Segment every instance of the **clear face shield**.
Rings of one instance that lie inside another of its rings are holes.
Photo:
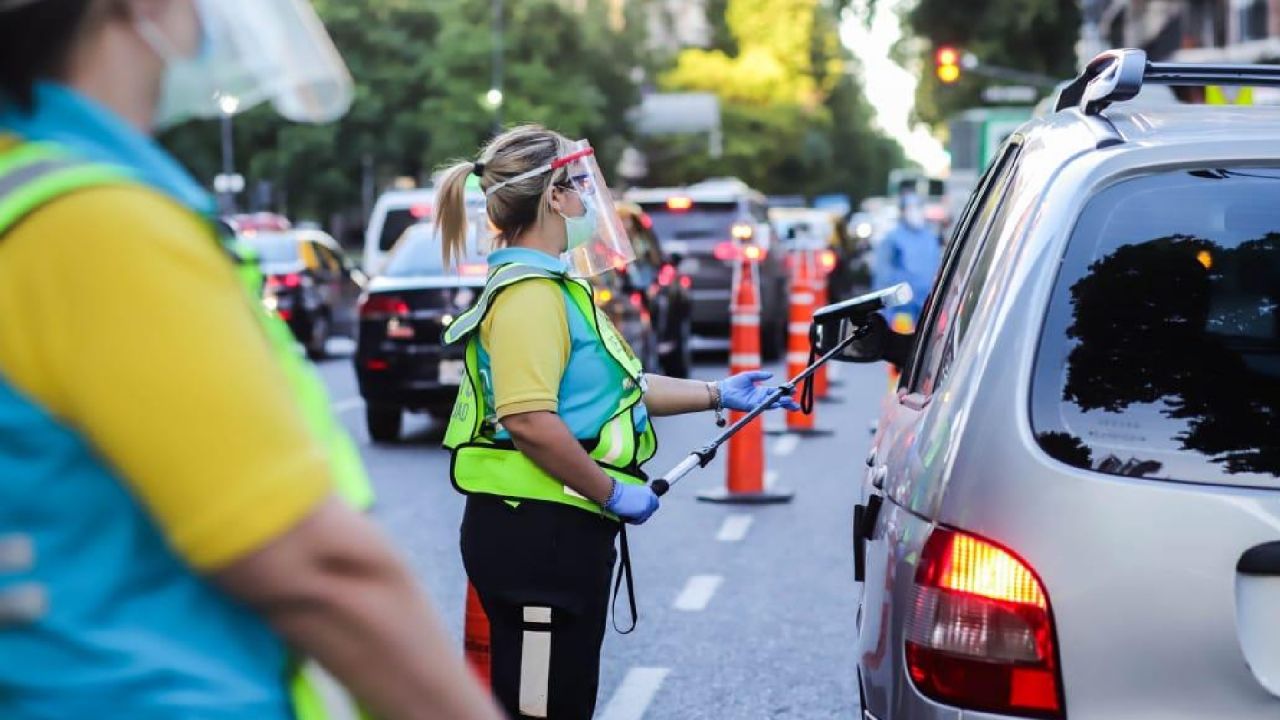
[[[192,117],[212,117],[240,112],[268,100],[285,119],[303,122],[328,122],[343,116],[351,103],[353,94],[351,77],[319,18],[307,0],[194,0],[201,25],[202,39],[201,48],[194,57],[175,57],[165,52],[169,66],[155,123],[161,128]],[[151,38],[152,45],[164,44],[163,38]]]
[[[527,172],[489,188],[486,194],[491,194],[503,186],[564,168],[567,176],[559,185],[576,197],[579,202],[568,199],[561,203],[566,232],[567,247],[562,257],[574,277],[593,277],[612,270],[620,270],[635,259],[635,254],[590,145],[586,140],[576,142],[574,150],[544,166]]]

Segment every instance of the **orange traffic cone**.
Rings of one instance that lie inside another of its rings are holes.
[[[698,500],[721,503],[764,504],[789,502],[794,494],[774,487],[766,488],[764,481],[765,457],[762,425],[758,418],[729,439],[725,489],[699,493]],[[733,297],[731,309],[730,375],[761,368],[760,339],[760,308],[758,291],[758,267],[755,261],[744,257],[734,266]],[[728,417],[731,424],[741,419],[746,413],[731,410]]]
[[[491,683],[490,630],[487,616],[473,586],[468,581],[467,586],[464,631],[464,648],[467,662],[485,686],[489,687]]]
[[[813,254],[807,250],[798,250],[793,253],[791,285],[787,361],[787,377],[797,377],[810,363],[810,348],[809,331],[815,306]],[[800,412],[787,413],[786,424],[788,432],[808,433],[814,429],[816,419],[813,414]]]

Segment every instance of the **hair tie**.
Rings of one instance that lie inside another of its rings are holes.
[[[483,177],[485,166],[484,162],[473,162],[473,168],[472,173],[478,177]]]

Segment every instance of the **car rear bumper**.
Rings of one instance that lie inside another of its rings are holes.
[[[461,363],[464,357],[461,349],[444,351],[438,346],[418,346],[396,347],[387,344],[383,347],[371,350],[363,348],[357,351],[354,361],[360,393],[368,405],[390,405],[418,411],[447,412],[455,401],[459,386],[451,381],[442,381],[440,376],[441,362]]]

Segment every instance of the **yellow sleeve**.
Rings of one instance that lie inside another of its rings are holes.
[[[181,556],[198,569],[213,570],[265,545],[304,518],[330,493],[332,472],[324,450],[308,428],[297,401],[229,261],[205,225],[189,212],[155,193],[134,187],[106,187],[77,192],[38,210],[13,229],[0,245],[0,371],[18,388],[83,435],[128,484]]]
[[[559,387],[571,351],[563,291],[554,280],[532,279],[520,282],[499,293],[481,326],[480,339],[490,358],[491,379],[496,413],[499,418],[534,411],[557,411]]]

